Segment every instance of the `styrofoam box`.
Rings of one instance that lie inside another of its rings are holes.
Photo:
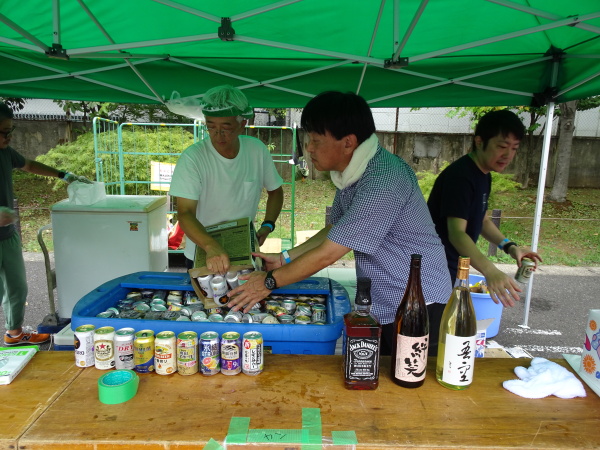
[[[267,324],[225,323],[133,319],[100,318],[95,315],[114,305],[130,291],[144,289],[193,291],[188,273],[150,272],[139,272],[120,277],[103,284],[80,299],[73,309],[71,327],[74,331],[80,325],[91,324],[97,327],[111,326],[117,329],[130,326],[136,330],[150,329],[156,333],[169,330],[177,334],[184,331],[195,331],[199,335],[206,331],[214,331],[220,334],[234,330],[242,335],[248,331],[258,331],[263,335],[265,350],[280,354],[334,354],[337,339],[341,336],[343,328],[343,316],[350,311],[350,302],[346,291],[342,285],[331,279],[322,277],[314,277],[274,290],[273,294],[310,295],[326,295],[327,321],[326,325]]]

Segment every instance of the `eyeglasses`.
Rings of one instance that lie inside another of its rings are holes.
[[[224,136],[228,136],[232,135],[235,131],[236,130],[219,129],[215,128],[207,128],[207,132],[211,135],[218,135],[220,134]]]
[[[13,126],[12,128],[7,131],[0,131],[0,135],[4,135],[5,139],[6,138],[10,137],[15,130],[16,127]]]

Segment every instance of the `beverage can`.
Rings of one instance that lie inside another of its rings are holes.
[[[174,331],[163,331],[156,334],[155,345],[155,370],[158,375],[169,375],[175,373],[177,370],[175,355],[176,351],[176,339]]]
[[[239,286],[238,278],[238,274],[235,270],[231,272],[227,272],[226,277],[227,284],[228,284],[230,289],[234,289]]]
[[[100,370],[106,370],[114,368],[115,364],[114,345],[114,341],[115,331],[113,327],[108,326],[99,328],[94,331],[94,349],[95,367]]]
[[[238,375],[241,371],[241,343],[240,334],[236,332],[225,332],[221,338],[221,372],[225,375]]]
[[[228,288],[226,280],[223,276],[215,275],[210,282],[213,291],[214,301],[217,305],[224,306],[229,302],[229,297],[227,296]]]
[[[317,304],[312,307],[312,316],[311,321],[314,323],[325,323],[326,319],[326,309],[325,305],[319,304]]]
[[[177,337],[177,352],[176,363],[178,372],[182,375],[192,375],[198,373],[198,336],[196,332],[190,331],[181,332]]]
[[[200,369],[202,374],[208,376],[214,375],[220,372],[221,367],[220,360],[220,341],[218,333],[211,331],[201,333],[200,340],[200,346],[199,350],[200,356]]]
[[[197,321],[195,322],[203,321],[207,321],[208,319],[207,315],[205,311],[196,311],[192,313],[191,318],[192,321]]]
[[[531,275],[535,268],[535,262],[528,258],[522,258],[520,267],[518,267],[515,277],[515,280],[522,283],[526,283],[530,280]]]
[[[287,312],[287,314],[292,315],[293,315],[296,309],[296,304],[295,300],[285,299],[282,303],[283,308],[285,308]]]
[[[213,298],[214,296],[213,291],[211,285],[211,281],[213,277],[213,275],[207,275],[203,276],[197,277],[197,281],[201,291],[205,298]]]
[[[133,345],[135,330],[132,328],[121,328],[115,332],[115,336],[114,340],[115,344],[115,368],[125,370],[134,370],[134,358]]]
[[[239,311],[231,311],[227,313],[227,314],[224,318],[224,322],[240,323],[241,322],[243,317],[243,313]]]
[[[74,339],[75,359],[77,367],[90,367],[95,365],[94,348],[94,334],[95,326],[90,324],[77,327],[74,333]]]
[[[242,370],[244,374],[253,376],[262,373],[264,368],[264,344],[262,334],[255,331],[250,331],[245,333],[244,332],[242,343]]]
[[[154,332],[151,330],[142,330],[135,333],[134,342],[134,370],[139,373],[148,373],[154,371],[154,353],[155,341]]]

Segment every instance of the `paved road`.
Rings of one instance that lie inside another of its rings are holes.
[[[528,323],[529,328],[522,327],[524,318],[524,300],[512,308],[506,308],[503,312],[500,332],[492,339],[506,348],[520,347],[534,356],[550,358],[560,358],[563,353],[578,353],[582,347],[584,325],[589,309],[600,308],[600,267],[580,267],[547,266],[539,268],[533,279],[532,297]],[[49,312],[49,307],[43,258],[41,253],[25,253],[29,288],[28,303],[25,325],[35,328]],[[180,255],[170,255],[170,266],[172,271],[184,271]],[[510,265],[499,265],[499,268],[507,273],[513,273],[514,267]],[[5,321],[0,310],[0,320]],[[346,267],[353,264],[346,263]]]

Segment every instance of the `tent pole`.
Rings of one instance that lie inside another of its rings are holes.
[[[542,210],[544,199],[544,194],[550,145],[551,141],[554,115],[554,102],[549,102],[546,126],[543,143],[542,156],[540,167],[534,222],[531,250],[536,252],[537,250],[541,220]],[[523,323],[520,327],[529,328],[528,323],[534,274],[532,272],[528,285],[526,296],[525,309]]]

